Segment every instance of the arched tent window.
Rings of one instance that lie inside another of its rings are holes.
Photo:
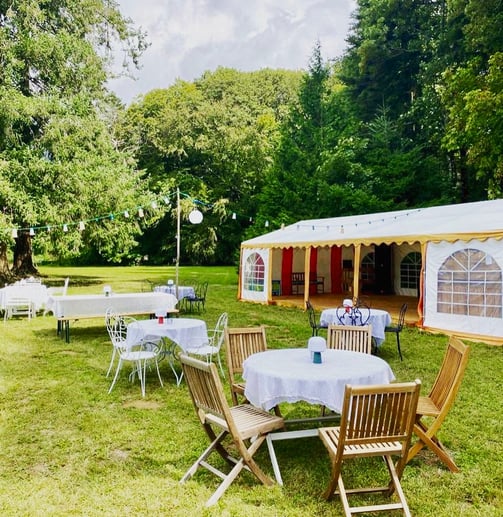
[[[406,289],[410,289],[419,290],[419,283],[422,261],[420,252],[409,252],[402,260],[400,264],[400,287]]]
[[[370,291],[374,288],[375,282],[375,256],[374,252],[370,252],[363,257],[361,261],[360,271],[361,285],[363,291]]]
[[[264,291],[265,271],[265,265],[262,256],[258,253],[254,251],[247,259],[244,266],[244,279],[243,277],[244,288],[251,291]]]
[[[472,316],[502,318],[502,271],[492,256],[481,250],[477,249],[467,248],[455,252],[445,260],[438,271],[437,284],[438,293],[437,300],[437,311],[441,313]]]

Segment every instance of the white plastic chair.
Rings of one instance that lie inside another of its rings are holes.
[[[13,316],[20,316],[27,315],[29,320],[36,315],[34,304],[29,298],[19,297],[9,297],[5,303],[4,312],[4,321],[5,321]]]
[[[185,349],[186,353],[191,355],[205,358],[207,363],[211,363],[214,357],[216,357],[223,378],[225,378],[220,356],[220,350],[224,341],[224,330],[227,326],[228,322],[228,314],[224,311],[220,316],[212,333],[208,338],[208,340],[200,343],[191,343],[190,346]]]
[[[66,296],[68,288],[69,282],[69,278],[68,276],[65,280],[64,285],[61,287],[50,287],[46,290],[50,296],[55,295],[57,295]]]
[[[51,287],[47,288],[47,297],[56,295],[61,296],[66,296],[68,289],[69,281],[69,277],[66,277],[64,284],[62,287]],[[43,315],[45,316],[49,310],[46,308],[44,311]]]
[[[137,374],[140,381],[143,398],[145,395],[145,383],[147,364],[154,363],[161,386],[163,386],[163,382],[159,370],[158,360],[161,350],[158,343],[143,340],[140,328],[135,336],[134,327],[136,320],[115,314],[111,310],[107,310],[106,322],[113,348],[112,356],[107,375],[108,376],[113,365],[116,355],[118,358],[118,362],[114,377],[108,392],[111,393],[124,363],[129,362],[133,364],[133,369],[129,376],[132,381]],[[130,329],[129,340],[127,336],[128,325]]]

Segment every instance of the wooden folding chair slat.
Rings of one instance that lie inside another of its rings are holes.
[[[235,405],[239,404],[238,395],[244,395],[245,383],[240,377],[243,371],[243,363],[250,355],[267,350],[267,345],[265,327],[259,326],[260,327],[240,328],[225,328],[225,346],[227,363],[229,374],[232,402]]]
[[[456,337],[451,336],[448,345],[442,364],[428,396],[419,398],[414,433],[419,440],[411,447],[408,456],[408,461],[415,457],[423,448],[427,447],[434,452],[445,465],[453,472],[458,472],[459,468],[438,438],[437,434],[453,403],[459,390],[467,366],[469,355],[469,347]],[[434,418],[426,423],[422,420],[423,416]]]
[[[320,429],[319,434],[330,455],[332,466],[332,474],[325,496],[328,500],[337,491],[340,497],[346,517],[354,513],[384,511],[391,509],[402,509],[405,515],[411,515],[400,483],[410,444],[419,395],[420,381],[411,383],[402,383],[374,386],[346,386],[340,426]],[[342,466],[344,460],[381,455],[385,460],[390,478],[389,485],[382,487],[370,487],[346,489],[342,477]],[[349,502],[347,494],[385,492],[391,495],[395,491],[400,502],[352,507]],[[392,456],[399,456],[395,465]]]
[[[240,472],[244,468],[250,471],[265,485],[270,485],[274,483],[271,478],[264,473],[252,457],[265,440],[268,433],[283,428],[284,424],[283,418],[271,414],[248,404],[229,407],[217,369],[214,363],[209,363],[181,354],[180,360],[196,413],[211,443],[180,480],[182,484],[192,477],[201,466],[219,477],[222,481],[211,497],[207,501],[206,506],[210,506],[216,503]],[[231,468],[230,472],[225,473],[213,466],[207,461],[212,452],[218,452]],[[231,438],[239,457],[234,457],[224,446],[222,442],[227,436]],[[247,446],[244,441],[253,437],[251,443]],[[213,427],[219,428],[220,434],[216,434]]]
[[[372,329],[371,325],[365,326],[341,325],[332,324],[328,326],[327,337],[327,348],[332,349],[345,350],[371,354],[372,349]]]

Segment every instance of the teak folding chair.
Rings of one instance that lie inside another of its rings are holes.
[[[224,328],[226,357],[229,375],[231,394],[233,404],[238,405],[238,394],[244,397],[245,385],[241,378],[243,370],[243,363],[249,356],[255,353],[266,351],[267,347],[266,335],[264,325],[259,327],[241,328]]]
[[[328,450],[332,464],[332,471],[329,485],[324,495],[329,500],[335,492],[339,495],[344,508],[345,515],[349,516],[355,513],[402,509],[406,517],[411,515],[401,486],[400,481],[406,463],[420,390],[420,381],[415,382],[368,386],[346,386],[340,426],[319,429],[320,438]],[[385,461],[391,480],[387,486],[346,489],[341,474],[343,460],[381,455]],[[395,491],[400,502],[360,506],[349,506],[348,494],[383,492],[391,496]],[[392,456],[399,456],[395,465]]]
[[[327,337],[327,348],[332,349],[353,351],[370,354],[372,350],[372,329],[371,325],[366,326],[338,325],[332,324],[328,326]]]
[[[457,395],[469,358],[469,348],[457,338],[451,335],[442,364],[432,388],[428,396],[419,398],[414,433],[419,440],[411,447],[408,456],[408,462],[426,446],[436,454],[443,463],[453,472],[459,472],[459,469],[437,436],[437,434]],[[427,417],[427,421],[423,421],[423,417]]]
[[[180,358],[183,370],[196,413],[211,443],[181,479],[180,484],[192,477],[199,467],[203,467],[223,480],[213,494],[206,503],[207,507],[215,504],[238,475],[244,467],[252,473],[265,485],[269,486],[274,484],[273,480],[263,472],[253,458],[254,454],[265,440],[269,432],[277,430],[284,426],[283,419],[248,404],[229,407],[217,369],[214,363],[207,363],[183,354]],[[213,451],[218,452],[231,468],[230,472],[226,474],[207,462],[208,458]],[[227,451],[222,442],[228,436],[230,437],[239,457],[235,458]],[[216,427],[221,430],[217,435],[212,427]]]

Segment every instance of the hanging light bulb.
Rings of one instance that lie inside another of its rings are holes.
[[[12,238],[16,238],[18,237],[18,233],[17,229],[12,229]]]
[[[129,214],[128,210],[125,210],[124,212],[124,216],[125,218],[129,218]]]
[[[235,220],[236,220],[237,216],[235,212],[232,214],[232,219]]]
[[[63,232],[68,232],[68,228],[67,224],[64,224],[63,227]]]
[[[52,228],[49,224],[47,227],[47,231],[50,232],[51,232]]]
[[[144,212],[142,208],[140,207],[138,210],[138,216],[139,218],[143,218],[144,216]]]
[[[34,228],[30,228],[29,233],[30,236],[34,236],[35,234]]]
[[[170,204],[170,200],[167,196],[163,198],[164,203],[169,206]]]
[[[193,209],[189,214],[188,219],[189,217],[189,221],[193,224],[199,224],[203,221],[203,216],[202,212],[197,209]]]
[[[269,227],[269,222],[270,221],[266,220],[264,225],[265,227]]]
[[[157,207],[157,203],[154,201],[152,201],[151,205],[153,209],[156,209]]]
[[[80,230],[78,231],[83,231],[85,228],[85,224],[82,220],[81,222],[80,220],[78,228]]]

